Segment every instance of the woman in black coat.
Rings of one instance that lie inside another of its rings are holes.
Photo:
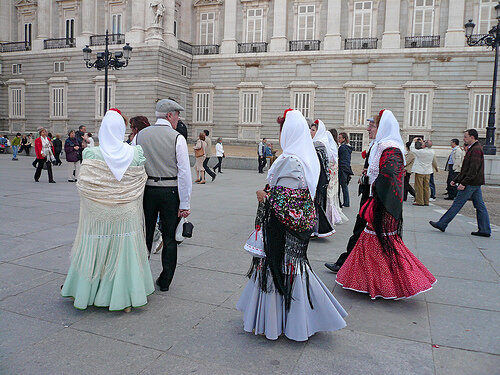
[[[60,134],[56,134],[56,136],[54,140],[53,141],[54,152],[55,160],[53,164],[56,165],[61,165],[62,163],[60,159],[60,155],[62,151],[63,144],[62,143]]]
[[[79,153],[80,147],[79,143],[75,135],[75,131],[71,130],[68,134],[68,139],[66,139],[64,147],[66,156],[66,160],[68,163],[68,182],[76,182],[78,177],[80,166],[80,151]]]
[[[344,207],[350,207],[350,200],[349,196],[348,185],[353,174],[351,167],[351,160],[352,148],[349,143],[349,139],[347,133],[339,133],[339,141],[341,144],[338,150],[339,166],[339,182],[342,192],[343,199],[341,206]],[[339,192],[339,201],[340,199],[340,190]]]

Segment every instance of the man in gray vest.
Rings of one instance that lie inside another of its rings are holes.
[[[168,291],[174,275],[177,261],[177,243],[175,239],[175,230],[181,217],[186,218],[190,213],[190,199],[192,188],[190,165],[186,140],[176,130],[179,114],[184,109],[173,100],[163,99],[156,104],[156,116],[157,120],[155,124],[142,130],[136,137],[137,144],[142,146],[146,160],[145,167],[148,177],[145,189],[143,205],[145,217],[146,233],[146,243],[150,253],[158,214],[162,224],[162,237],[163,241],[162,258],[163,269],[156,283],[162,291]]]

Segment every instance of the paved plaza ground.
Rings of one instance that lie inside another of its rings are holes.
[[[241,313],[235,309],[235,304],[247,280],[245,275],[251,259],[241,248],[252,228],[256,209],[255,190],[263,185],[265,178],[254,171],[226,170],[212,183],[193,186],[191,222],[195,225],[194,237],[180,246],[177,272],[169,292],[154,292],[146,306],[132,310],[129,314],[91,307],[84,311],[75,310],[70,299],[60,297],[60,289],[69,265],[69,255],[78,222],[79,200],[75,185],[67,182],[65,165],[54,169],[56,184],[48,184],[45,170],[38,184],[33,181],[32,158],[22,157],[15,163],[8,155],[0,155],[0,374],[242,374],[379,374],[500,375],[500,233],[495,227],[492,238],[480,238],[469,236],[476,226],[474,217],[458,216],[444,234],[427,225],[445,211],[439,206],[415,207],[406,202],[404,208],[404,239],[407,245],[434,274],[439,279],[433,290],[408,300],[398,301],[379,300],[371,301],[367,295],[344,290],[335,285],[335,275],[322,266],[325,261],[333,261],[344,250],[353,225],[356,212],[355,183],[351,183],[353,205],[344,211],[351,221],[337,227],[336,235],[327,239],[312,241],[308,252],[312,267],[348,312],[346,329],[332,333],[318,333],[304,343],[294,342],[282,337],[273,342],[243,331]],[[155,278],[162,267],[158,254],[152,256],[151,265]]]

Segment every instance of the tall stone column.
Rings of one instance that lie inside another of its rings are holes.
[[[287,49],[286,27],[287,27],[287,0],[275,0],[274,3],[273,31],[273,34],[270,43],[270,51],[286,51]]]
[[[386,0],[385,29],[383,34],[382,43],[382,48],[387,49],[400,48],[401,44],[400,29],[400,0]]]
[[[94,26],[93,28],[95,18],[94,15],[94,0],[81,0],[81,11],[82,29],[81,34],[76,36],[76,42],[77,48],[82,48],[86,45],[90,43],[89,37],[94,34]]]
[[[49,38],[50,12],[50,0],[38,0],[37,15],[37,26],[38,30],[37,39],[42,40]]]
[[[236,18],[237,0],[226,0],[224,6],[224,37],[222,41],[221,45],[220,54],[232,54],[236,53]]]
[[[145,36],[145,22],[146,2],[143,0],[132,0],[132,12],[131,27],[130,31],[126,31],[126,41],[131,44],[143,43]]]
[[[7,42],[11,41],[11,33],[10,29],[11,21],[11,17],[14,17],[12,10],[12,3],[5,1],[0,1],[0,42]],[[23,38],[19,37],[18,39],[20,40]]]
[[[341,18],[341,0],[328,0],[327,25],[327,32],[324,39],[324,50],[337,50],[341,49],[341,41],[342,41],[340,32]]]
[[[465,0],[450,0],[449,4],[448,23],[448,27],[445,38],[445,47],[463,47],[465,44],[464,16]]]
[[[166,0],[166,10],[164,18],[164,39],[166,44],[171,47],[176,48],[178,44],[176,36],[174,34],[175,10],[175,0]]]

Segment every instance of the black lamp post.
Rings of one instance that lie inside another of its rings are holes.
[[[474,40],[472,36],[475,25],[471,20],[464,25],[468,45],[472,46],[480,44],[484,44],[492,48],[495,52],[495,57],[493,79],[491,100],[488,121],[488,125],[486,131],[486,143],[484,147],[484,153],[488,155],[496,155],[495,138],[495,120],[496,114],[495,107],[497,83],[498,61],[499,56],[500,34],[500,1],[495,7],[497,21],[497,25],[492,28],[488,34],[478,39]]]
[[[88,45],[83,49],[83,55],[86,66],[89,69],[94,67],[99,71],[104,69],[105,75],[104,100],[104,114],[107,110],[108,98],[108,70],[109,68],[117,70],[128,65],[129,60],[131,56],[132,48],[127,42],[123,48],[123,52],[110,53],[108,48],[109,44],[109,37],[108,30],[106,30],[105,43],[105,52],[97,52],[97,58],[94,62],[90,62],[92,50],[90,49]],[[121,60],[123,57],[124,61]]]

